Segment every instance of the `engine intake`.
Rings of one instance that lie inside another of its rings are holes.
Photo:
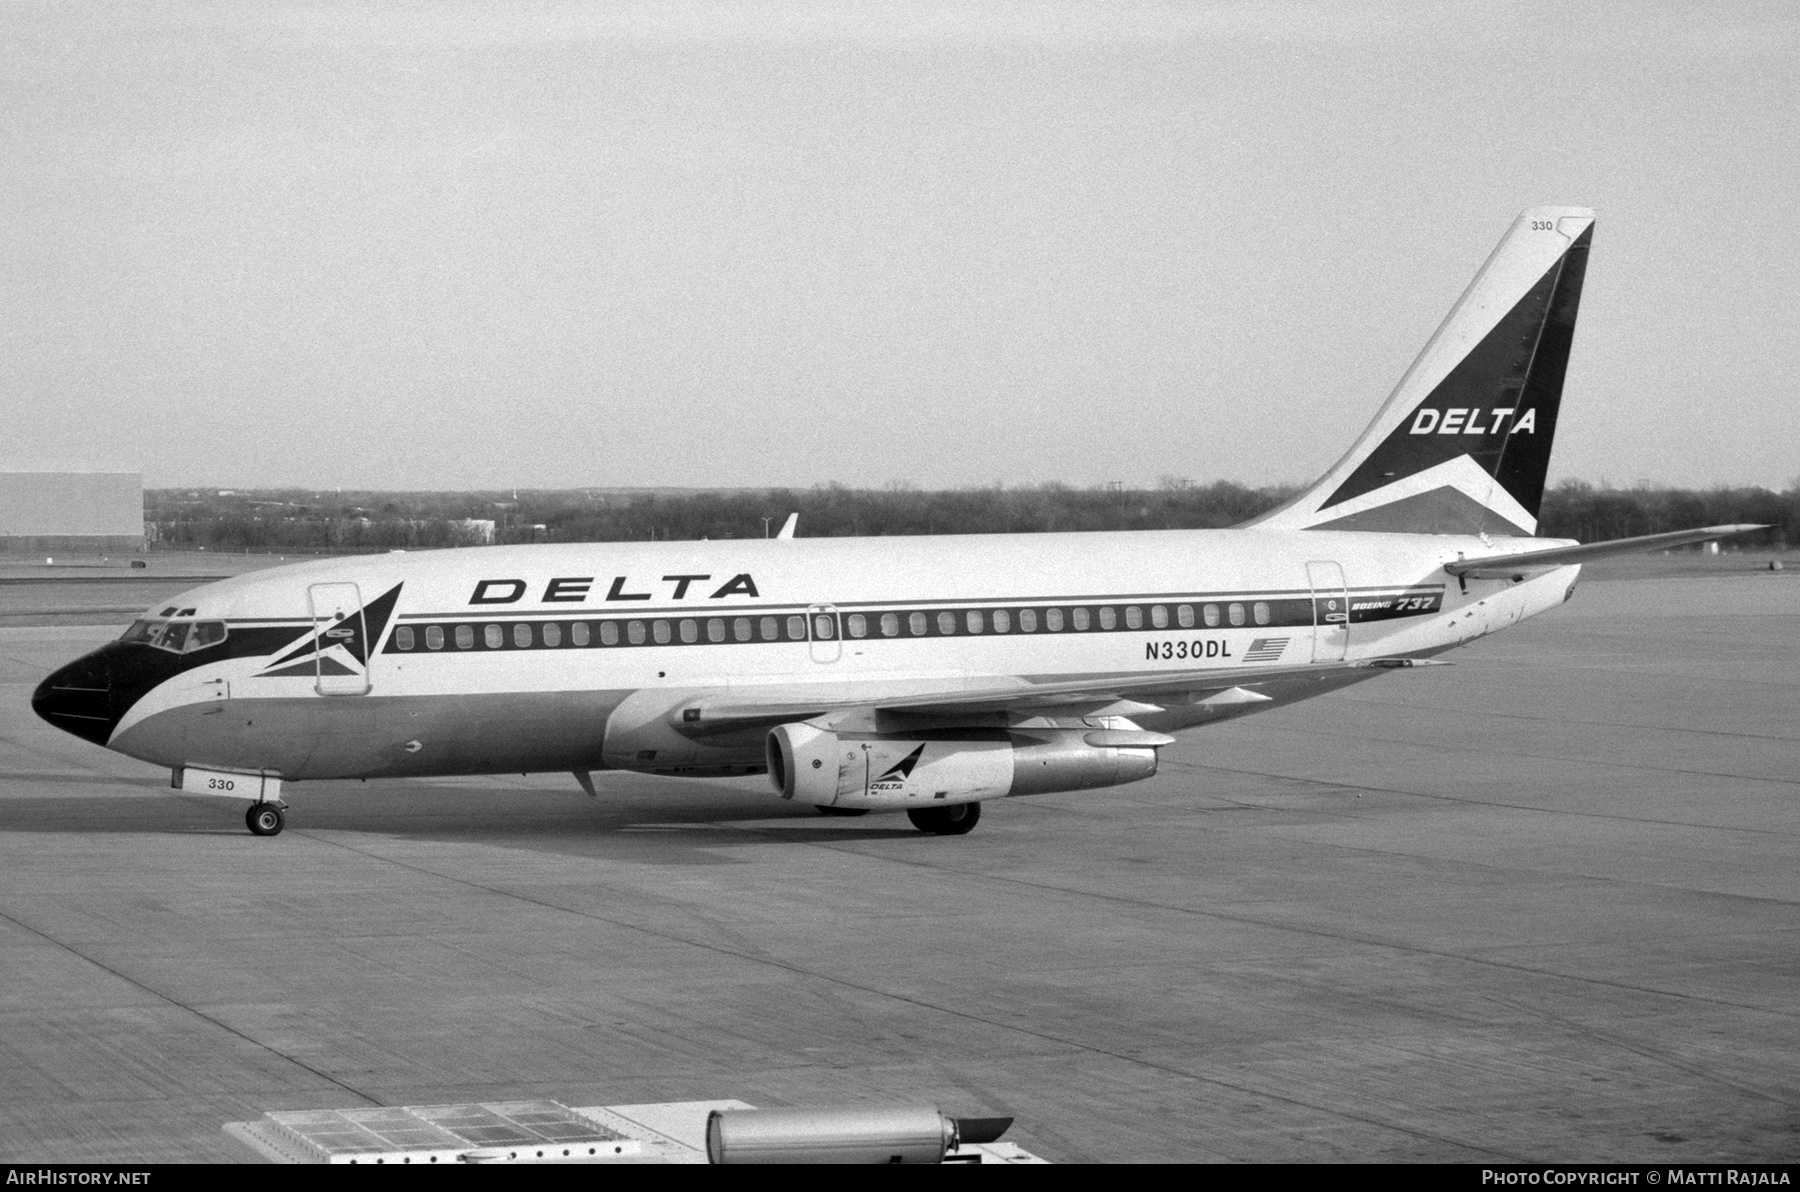
[[[972,802],[996,797],[1037,794],[1112,786],[1151,777],[1157,771],[1157,747],[1171,739],[1142,732],[1095,732],[1090,729],[1010,729],[951,731],[920,735],[839,734],[802,723],[778,726],[768,734],[767,751],[770,779],[782,797],[823,806],[888,809]]]

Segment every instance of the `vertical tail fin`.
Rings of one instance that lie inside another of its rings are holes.
[[[1591,209],[1540,206],[1522,212],[1356,444],[1320,480],[1294,500],[1246,524],[1266,528],[1531,535],[1536,526],[1594,222]]]

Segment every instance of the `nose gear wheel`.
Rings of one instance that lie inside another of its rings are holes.
[[[250,806],[245,813],[246,824],[252,834],[259,836],[274,836],[279,834],[285,825],[285,817],[281,808],[272,802],[259,802]]]

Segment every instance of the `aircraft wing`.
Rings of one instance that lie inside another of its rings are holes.
[[[1493,579],[1518,577],[1531,572],[1618,555],[1658,550],[1693,544],[1764,528],[1756,524],[1738,524],[1700,528],[1614,540],[1598,543],[1453,561],[1444,565],[1446,573],[1460,578]]]
[[[809,719],[825,714],[859,710],[950,718],[960,718],[1010,712],[1072,716],[1101,714],[1127,716],[1163,710],[1154,700],[1182,703],[1204,702],[1209,693],[1222,704],[1257,702],[1270,698],[1253,691],[1256,686],[1277,680],[1309,676],[1321,678],[1353,670],[1381,670],[1452,664],[1400,656],[1346,662],[1216,668],[1038,683],[1023,681],[990,687],[880,695],[835,688],[810,697],[791,688],[767,698],[731,696],[701,698],[679,709],[679,729],[690,735],[730,732]]]

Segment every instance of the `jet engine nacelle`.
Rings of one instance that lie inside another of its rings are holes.
[[[874,809],[894,809],[973,802],[990,798],[1112,786],[1151,777],[1157,770],[1156,747],[1172,740],[1152,733],[1079,728],[975,730],[918,735],[839,734],[802,723],[782,725],[769,732],[767,748],[770,779],[782,797],[816,805]]]

